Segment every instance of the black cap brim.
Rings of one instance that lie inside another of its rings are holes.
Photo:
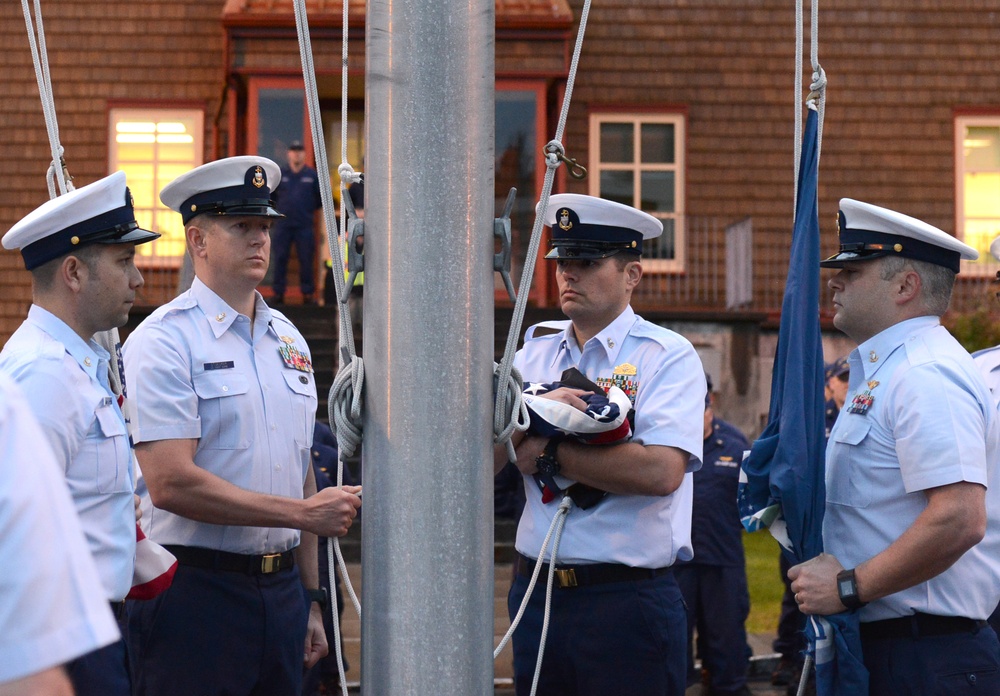
[[[140,228],[137,228],[120,237],[94,240],[94,243],[110,244],[131,243],[138,245],[152,241],[162,236],[158,233]]]
[[[614,256],[620,253],[633,253],[636,257],[640,255],[638,249],[626,248],[619,247],[615,248],[606,248],[591,246],[565,245],[555,245],[551,249],[544,258],[552,260],[593,260],[607,258]]]
[[[857,252],[851,251],[839,252],[828,258],[820,261],[819,265],[823,268],[842,268],[845,263],[852,262],[860,262],[872,260],[890,255],[890,251],[886,251],[872,250],[868,251]]]

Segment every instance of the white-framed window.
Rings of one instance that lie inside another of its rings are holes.
[[[137,259],[175,260],[179,263],[185,252],[184,230],[180,215],[163,205],[159,198],[159,192],[178,176],[203,163],[204,113],[197,109],[147,108],[115,108],[109,111],[109,165],[111,173],[120,169],[126,173],[127,184],[133,196],[136,218],[141,226],[162,234],[159,239],[136,247]]]
[[[664,226],[663,236],[645,243],[643,250],[645,270],[653,272],[680,272],[684,270],[684,223],[685,179],[684,172],[685,115],[681,113],[595,113],[590,115],[590,194],[636,207],[660,219]]]
[[[991,276],[996,269],[996,262],[989,252],[990,242],[1000,235],[1000,113],[992,115],[969,115],[957,116],[955,122],[956,182],[956,236],[980,252],[980,258],[975,261],[962,261],[962,272]]]

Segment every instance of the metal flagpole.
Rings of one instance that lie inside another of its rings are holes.
[[[364,497],[362,645],[362,685],[367,694],[457,695],[492,694],[493,588],[492,431],[494,147],[494,0],[412,0],[405,2],[369,0],[366,28],[366,101],[364,346],[366,370],[363,458]]]

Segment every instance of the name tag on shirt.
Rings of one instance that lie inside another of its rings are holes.
[[[204,371],[227,369],[234,368],[234,361],[222,361],[224,362],[204,363]]]

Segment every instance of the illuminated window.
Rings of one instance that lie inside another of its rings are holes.
[[[141,226],[160,233],[162,237],[147,244],[139,245],[136,250],[138,256],[163,259],[182,258],[185,249],[183,224],[179,215],[162,204],[159,199],[159,192],[176,177],[203,163],[203,113],[199,110],[128,108],[113,108],[110,113],[110,171],[122,170],[126,173],[128,186],[133,196],[136,218]]]
[[[990,242],[1000,235],[1000,114],[992,116],[965,116],[956,118],[956,138],[957,236],[980,252],[979,260],[972,262],[963,262],[963,272],[967,271],[991,274],[996,263],[989,251]]]
[[[660,219],[664,226],[664,234],[644,244],[645,269],[651,271],[683,271],[684,227],[683,223],[684,185],[684,116],[678,113],[658,114],[594,114],[590,117],[590,194],[636,207]]]

